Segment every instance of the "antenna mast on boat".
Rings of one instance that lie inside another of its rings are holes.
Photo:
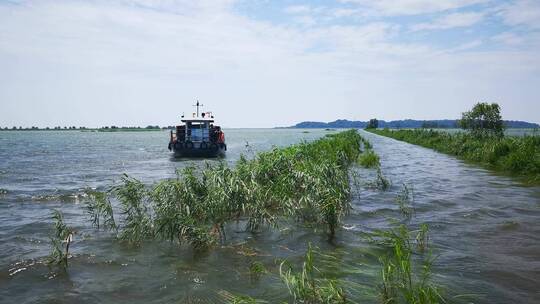
[[[199,107],[203,107],[204,105],[199,103],[199,100],[196,101],[198,102],[194,105],[192,105],[197,107],[197,116],[195,117],[199,117]]]

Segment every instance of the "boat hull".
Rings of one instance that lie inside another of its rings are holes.
[[[223,156],[227,148],[225,144],[221,144],[216,147],[212,148],[213,147],[202,148],[196,143],[191,147],[187,147],[183,146],[179,147],[175,145],[171,145],[172,150],[175,158],[190,157],[194,157],[209,158]]]

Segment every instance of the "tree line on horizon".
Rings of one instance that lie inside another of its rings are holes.
[[[500,113],[501,109],[498,103],[494,103],[480,102],[475,104],[471,110],[462,113],[462,118],[456,121],[456,126],[469,131],[474,136],[478,138],[483,137],[504,137],[504,130],[508,127],[503,120]],[[365,129],[375,129],[379,128],[379,122],[376,118],[372,118],[366,125]],[[435,124],[428,124],[428,122],[424,122],[421,127],[431,129],[439,127]]]
[[[7,127],[0,127],[0,130],[10,131],[11,130],[15,131],[15,130],[19,131],[46,130],[99,130],[132,129],[174,129],[176,126],[165,126],[161,127],[158,125],[149,125],[145,127],[137,126],[127,126],[129,127],[123,126],[120,127],[113,125],[109,126],[104,126],[96,128],[87,127],[81,126],[80,127],[74,126],[65,126],[43,127],[41,128],[36,126],[26,127],[19,126]]]
[[[460,128],[459,123],[460,119],[423,120],[418,120],[410,119],[387,121],[374,118],[377,122],[378,128],[393,128],[397,129],[404,128],[446,128],[451,129]],[[354,121],[343,119],[339,119],[331,122],[304,121],[288,128],[367,128],[371,121]],[[532,129],[540,127],[540,124],[523,121],[515,120],[503,120],[502,123],[507,128],[528,128]]]

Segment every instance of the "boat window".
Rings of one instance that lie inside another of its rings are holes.
[[[204,123],[193,123],[191,126],[191,140],[194,141],[209,141],[209,134],[207,126],[207,124],[203,122]]]

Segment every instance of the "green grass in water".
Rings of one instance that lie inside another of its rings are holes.
[[[138,244],[145,239],[157,238],[188,243],[199,250],[226,240],[224,225],[232,221],[245,220],[247,230],[256,231],[263,227],[276,227],[279,218],[289,218],[315,227],[324,226],[329,237],[333,238],[342,218],[350,209],[350,182],[349,169],[356,161],[360,152],[361,137],[354,129],[336,134],[328,135],[316,141],[302,143],[257,154],[251,161],[242,156],[233,169],[224,163],[209,165],[199,173],[189,167],[179,172],[177,178],[162,181],[152,187],[147,187],[139,181],[124,175],[120,183],[105,195],[91,194],[87,207],[92,221],[97,227],[101,222],[108,228],[118,230],[119,238],[133,244]],[[122,225],[115,225],[110,199],[119,200]]]
[[[464,132],[453,134],[431,130],[399,130],[380,129],[376,130],[368,130],[370,132],[414,144],[433,149],[440,152],[456,156],[462,159],[483,165],[491,169],[506,172],[526,178],[526,180],[532,183],[540,183],[540,136],[536,135],[529,135],[521,137],[513,137],[509,136],[503,137],[490,136],[480,137]]]
[[[380,299],[382,303],[394,303],[423,304],[446,303],[440,292],[440,289],[432,282],[431,278],[433,259],[428,248],[428,230],[427,225],[422,224],[418,231],[410,231],[406,225],[402,224],[395,228],[375,232],[373,238],[374,242],[386,248],[386,253],[379,258],[382,266],[381,270]]]
[[[289,292],[293,297],[295,303],[347,303],[344,289],[340,285],[339,280],[329,279],[320,275],[320,270],[314,266],[314,254],[312,246],[310,244],[306,253],[301,271],[295,272],[291,266],[285,261],[280,264],[280,276],[282,280],[287,286]]]
[[[370,149],[365,152],[361,154],[360,155],[358,159],[358,163],[365,168],[376,168],[380,166],[380,162],[379,157],[373,150]]]
[[[409,220],[411,219],[414,212],[413,204],[414,200],[412,187],[408,186],[404,183],[401,190],[396,197],[395,202],[398,204],[400,212],[401,212],[402,216]]]
[[[248,231],[255,231],[263,227],[277,227],[279,218],[287,218],[316,226],[324,225],[329,237],[334,237],[343,217],[350,209],[350,181],[349,168],[358,161],[361,147],[367,150],[364,154],[374,154],[371,145],[354,130],[328,135],[319,140],[260,153],[250,160],[242,157],[233,169],[222,163],[207,166],[200,172],[190,167],[178,172],[177,178],[162,181],[151,187],[147,187],[139,181],[127,176],[122,176],[122,182],[106,193],[93,192],[89,194],[90,200],[87,204],[87,210],[94,225],[116,231],[120,239],[132,244],[138,244],[147,239],[160,239],[188,243],[196,249],[205,249],[226,239],[224,226],[228,223],[243,219]],[[437,289],[430,281],[432,259],[429,258],[428,241],[428,227],[422,225],[414,238],[406,226],[376,233],[373,239],[384,249],[381,258],[381,303],[437,303],[444,302]],[[346,284],[321,272],[316,265],[316,253],[310,245],[300,269],[296,270],[286,261],[281,264],[279,275],[287,287],[294,303],[344,303],[353,302],[345,296],[350,294]],[[230,303],[265,303],[245,295],[236,295],[223,291],[222,297]],[[413,213],[404,212],[411,199],[410,189],[405,187],[396,199],[402,208],[401,215],[410,217]],[[377,164],[376,188],[387,190],[390,185]],[[249,269],[250,274],[258,276],[268,271],[261,262],[251,262]],[[115,222],[111,203],[113,199],[118,200],[121,221]],[[417,255],[428,253],[420,266],[416,265],[413,255],[413,249]]]
[[[47,260],[47,264],[52,265],[57,265],[67,269],[68,263],[69,251],[71,242],[72,242],[74,231],[64,223],[63,214],[58,210],[54,210],[53,213],[52,218],[54,221],[54,229],[53,234],[51,237],[51,245],[52,247],[51,252]]]

